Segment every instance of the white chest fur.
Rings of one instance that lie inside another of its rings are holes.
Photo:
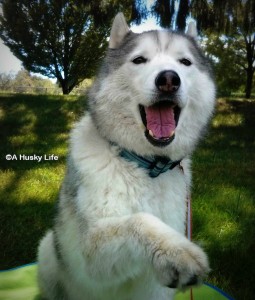
[[[78,197],[79,208],[89,219],[128,215],[140,212],[147,212],[159,218],[165,223],[181,233],[184,233],[186,206],[186,199],[189,189],[188,162],[184,162],[185,166],[185,173],[178,167],[155,178],[149,177],[145,170],[137,167],[136,163],[131,163],[118,156],[117,148],[108,144],[105,140],[101,139],[93,125],[89,116],[85,116],[77,126],[72,135],[72,157],[76,166],[83,178]]]

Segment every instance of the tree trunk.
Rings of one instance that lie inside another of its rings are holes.
[[[248,66],[246,70],[246,77],[247,75],[246,82],[246,91],[245,89],[246,94],[246,98],[249,99],[251,97],[251,93],[252,87],[253,76],[255,69],[253,65],[254,63],[254,57],[255,37],[255,33],[252,37],[252,35],[248,35],[244,36],[246,47],[246,52],[247,64]]]
[[[173,16],[175,12],[175,0],[169,1],[161,0],[157,0],[159,1],[155,1],[155,5],[153,5],[153,12],[159,20],[160,26],[164,27],[165,28],[170,28],[171,25],[173,20]]]
[[[68,95],[70,93],[68,89],[64,89],[62,88],[63,95]]]
[[[186,26],[186,19],[188,15],[189,11],[189,0],[180,0],[179,9],[177,16],[176,24],[178,29],[182,31],[184,31],[184,30]]]
[[[67,80],[63,80],[61,83],[62,91],[64,95],[68,95],[71,91],[69,88],[68,81]]]
[[[252,67],[253,66],[249,67],[248,67],[246,71],[246,77],[247,75],[246,82],[246,90],[245,88],[246,95],[245,95],[248,100],[251,96],[252,84],[254,71]]]

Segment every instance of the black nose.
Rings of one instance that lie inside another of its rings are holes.
[[[164,92],[172,93],[177,91],[179,89],[181,82],[180,78],[176,72],[171,70],[167,70],[159,73],[155,80],[156,87],[161,91]]]

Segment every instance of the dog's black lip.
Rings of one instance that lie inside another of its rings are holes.
[[[163,147],[167,146],[174,140],[175,136],[175,135],[174,133],[171,137],[162,139],[156,139],[150,135],[148,130],[146,128],[145,135],[146,137],[149,142],[153,145],[159,147]]]
[[[155,138],[150,135],[148,130],[147,127],[147,122],[146,117],[145,108],[143,105],[139,104],[139,109],[142,121],[146,129],[145,131],[145,135],[148,141],[153,145],[159,147],[164,147],[168,145],[174,140],[175,136],[175,134],[168,138],[158,139]],[[174,115],[176,124],[176,128],[177,127],[181,110],[179,106],[173,101],[166,100],[162,100],[157,102],[152,106],[159,106],[157,105],[164,106],[172,106],[174,109]]]
[[[145,127],[147,127],[147,123],[145,109],[143,105],[139,104],[139,109],[142,121]]]

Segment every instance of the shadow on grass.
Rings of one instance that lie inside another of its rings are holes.
[[[40,238],[52,224],[54,212],[54,203],[37,202],[38,199],[27,199],[27,203],[20,204],[8,203],[6,200],[4,203],[0,202],[1,227],[0,231],[1,245],[1,252],[0,263],[1,269],[7,269],[32,262],[36,260],[36,256],[38,243],[38,238]]]
[[[13,95],[9,96],[1,95],[0,102],[1,113],[0,124],[0,136],[1,142],[0,149],[0,153],[5,154],[24,154],[29,155],[38,154],[36,155],[52,154],[54,150],[66,143],[67,137],[74,121],[79,117],[86,107],[84,97],[69,96],[66,100],[64,96],[45,96],[23,95]],[[15,168],[17,161],[6,161],[4,154],[1,158],[1,169]],[[28,164],[24,161],[19,161],[19,168],[36,166],[36,164]],[[60,162],[63,157],[60,152]],[[45,160],[41,165],[48,163]]]
[[[210,276],[211,282],[233,295],[237,299],[253,299],[254,295],[255,261],[254,255],[255,247],[255,218],[254,203],[255,187],[254,183],[255,173],[255,143],[254,139],[255,117],[255,102],[240,101],[235,99],[225,100],[219,100],[218,111],[213,121],[213,125],[206,138],[194,155],[194,181],[193,196],[194,238],[205,241],[205,247],[209,255],[213,271]],[[2,225],[0,229],[1,260],[0,264],[3,269],[31,262],[36,259],[36,251],[39,240],[52,223],[54,211],[54,201],[57,197],[59,182],[57,178],[55,183],[47,179],[44,183],[40,180],[41,188],[52,190],[47,199],[38,193],[38,197],[27,196],[26,201],[19,201],[15,195],[28,171],[42,169],[46,170],[53,169],[58,173],[60,166],[64,168],[65,162],[68,135],[72,124],[84,110],[85,105],[73,98],[67,99],[57,96],[18,96],[0,97],[0,139],[1,169],[8,180],[2,184],[0,215]],[[54,154],[59,156],[59,160],[54,162],[6,161],[5,154],[20,154],[32,155]],[[34,187],[27,186],[28,191]]]
[[[213,121],[213,125],[204,141],[194,155],[193,215],[194,237],[202,240],[209,255],[212,269],[210,277],[212,282],[231,294],[237,299],[253,299],[255,292],[254,282],[255,274],[255,259],[254,255],[255,247],[255,210],[254,203],[255,187],[254,183],[255,173],[255,141],[254,137],[255,119],[255,101],[249,101],[230,99],[226,100],[222,99],[218,102],[217,113]]]
[[[58,190],[65,163],[67,148],[67,142],[70,130],[73,124],[86,109],[85,97],[66,96],[5,95],[0,95],[0,164],[1,168],[0,175],[0,219],[1,223],[0,234],[1,248],[0,269],[10,268],[36,260],[36,253],[39,239],[51,225],[53,220],[54,202],[57,198]],[[36,161],[19,160],[19,154],[43,156],[53,154],[58,156],[58,161],[50,161],[42,160],[40,163]],[[9,161],[5,159],[7,154],[17,155],[18,159]],[[47,192],[45,196],[40,193],[40,189]]]

